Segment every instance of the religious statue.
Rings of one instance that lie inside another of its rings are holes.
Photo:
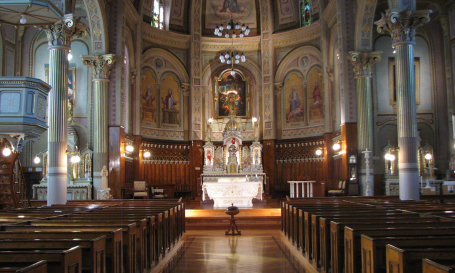
[[[104,165],[101,171],[101,189],[106,189],[108,185],[108,171],[106,165]]]

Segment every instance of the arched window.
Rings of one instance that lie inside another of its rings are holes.
[[[310,25],[312,22],[312,11],[310,3],[310,0],[301,0],[300,3],[300,17],[301,27]]]
[[[164,5],[162,0],[154,0],[152,16],[152,20],[151,24],[152,26],[160,29],[164,29]]]

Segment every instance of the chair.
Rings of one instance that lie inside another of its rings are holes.
[[[133,181],[133,199],[136,198],[148,199],[149,198],[148,191],[145,180],[135,180],[137,181]]]
[[[151,194],[152,198],[165,198],[167,197],[165,193],[165,190],[163,189],[158,189],[154,186],[152,186],[151,189]]]
[[[344,180],[340,181],[339,181],[338,185],[338,189],[334,190],[329,190],[328,193],[329,196],[341,196],[345,195],[346,183],[346,181]]]

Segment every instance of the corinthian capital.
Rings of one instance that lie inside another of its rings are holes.
[[[86,30],[87,26],[77,20],[75,20],[73,14],[68,14],[63,17],[62,21],[60,21],[52,25],[47,26],[45,29],[47,35],[49,47],[57,47],[61,46],[70,48],[71,44],[71,40],[73,36],[84,37],[86,34]]]
[[[383,52],[357,52],[352,51],[348,52],[348,58],[354,66],[355,78],[360,78],[371,77],[372,73],[372,69],[373,65],[381,60],[380,56]]]
[[[433,12],[429,10],[414,11],[409,9],[401,11],[389,10],[386,11],[386,14],[382,14],[382,18],[374,23],[377,25],[377,31],[382,34],[391,34],[392,38],[392,45],[407,44],[415,44],[415,32],[417,28],[430,21],[429,14]]]
[[[93,71],[93,79],[101,79],[108,80],[110,75],[111,70],[116,60],[115,58],[115,54],[111,54],[101,55],[98,54],[94,55],[86,55],[82,56],[82,62],[84,65],[88,65],[92,67]]]

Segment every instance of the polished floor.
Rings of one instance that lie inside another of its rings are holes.
[[[218,230],[191,230],[186,232],[182,246],[179,252],[174,256],[173,260],[162,272],[186,272],[190,273],[197,272],[208,272],[213,273],[218,272],[229,273],[246,272],[250,273],[257,272],[318,272],[300,255],[296,251],[287,241],[283,236],[279,230],[241,230],[242,235],[236,236],[224,235],[224,231]]]

